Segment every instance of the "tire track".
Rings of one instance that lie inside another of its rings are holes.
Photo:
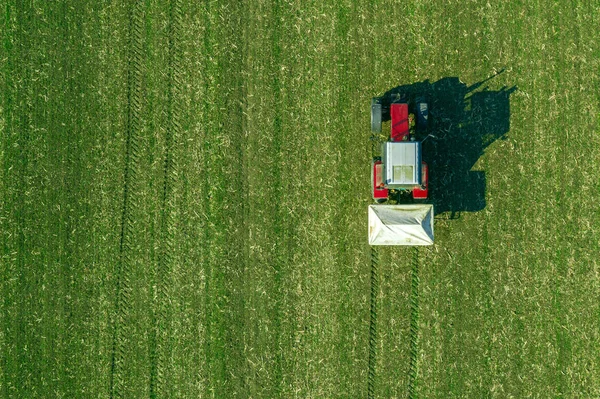
[[[139,204],[136,195],[139,190],[140,135],[142,124],[142,109],[143,13],[143,1],[136,1],[129,11],[128,63],[127,80],[127,115],[124,184],[121,228],[119,253],[120,257],[117,267],[116,276],[117,281],[111,359],[110,389],[109,398],[123,398],[124,378],[123,374],[126,347],[126,343],[129,338],[128,324],[131,305],[131,298],[132,290],[130,281],[134,260],[132,256],[134,249],[135,217]]]
[[[181,115],[180,111],[181,85],[182,80],[180,47],[178,40],[181,34],[181,7],[180,0],[171,0],[169,12],[168,49],[168,101],[163,180],[161,212],[161,249],[158,261],[157,284],[157,295],[154,303],[157,314],[155,325],[156,338],[154,342],[155,347],[151,349],[152,353],[150,384],[150,398],[169,397],[169,382],[172,378],[170,371],[171,367],[168,360],[171,356],[172,350],[172,299],[174,279],[176,275],[175,235],[176,231],[176,208],[178,166],[176,153],[181,127]]]
[[[370,305],[369,347],[368,368],[368,398],[373,399],[375,396],[376,369],[377,353],[377,293],[379,289],[378,273],[379,259],[379,255],[377,250],[375,247],[371,247],[371,282]]]
[[[369,341],[368,373],[367,380],[368,399],[373,399],[375,395],[376,366],[377,356],[377,298],[377,293],[379,289],[378,273],[379,259],[378,250],[373,246],[371,246],[371,273],[370,312]],[[377,136],[372,131],[370,136],[371,146],[371,160],[377,155]]]
[[[413,399],[417,397],[416,393],[418,373],[418,366],[417,362],[418,350],[418,336],[419,306],[419,251],[417,246],[413,248],[412,270],[410,302],[410,326],[409,339],[410,347],[409,352],[410,356],[409,367],[408,398]]]

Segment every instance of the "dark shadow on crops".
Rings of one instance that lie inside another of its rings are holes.
[[[417,132],[421,141],[429,134],[436,136],[427,138],[423,144],[423,157],[430,167],[429,186],[429,202],[433,203],[436,214],[449,212],[449,218],[458,218],[463,211],[475,212],[485,208],[486,175],[484,171],[470,171],[488,146],[498,139],[505,139],[510,127],[510,95],[517,87],[504,87],[497,91],[492,91],[483,86],[490,78],[469,86],[460,81],[458,77],[448,77],[434,82],[426,81],[396,87],[386,92],[383,96],[384,109],[395,101],[407,102],[412,105],[420,97],[424,97],[429,104],[429,119],[427,131]],[[389,113],[384,112],[383,121],[389,120]]]

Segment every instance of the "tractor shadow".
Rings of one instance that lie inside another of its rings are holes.
[[[449,219],[455,219],[460,217],[461,212],[476,212],[485,208],[486,177],[484,171],[472,171],[473,166],[484,153],[485,149],[498,139],[504,140],[510,129],[510,96],[517,88],[504,87],[497,91],[491,91],[486,88],[477,90],[495,76],[469,86],[461,82],[458,77],[447,77],[432,83],[428,80],[408,85],[399,86],[386,92],[383,97],[384,104],[399,101],[413,103],[420,97],[425,97],[429,105],[429,119],[427,131],[420,134],[419,140],[423,140],[429,133],[436,137],[428,137],[423,143],[423,160],[429,164],[429,196],[434,206],[436,215],[448,212]],[[389,114],[383,114],[383,121],[389,120]]]

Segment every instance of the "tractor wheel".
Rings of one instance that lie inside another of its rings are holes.
[[[381,98],[372,98],[371,103],[371,128],[372,132],[377,133],[381,133],[382,129],[382,109]]]
[[[417,119],[416,124],[418,129],[422,131],[426,130],[427,128],[429,112],[428,105],[426,102],[422,101],[416,103]]]

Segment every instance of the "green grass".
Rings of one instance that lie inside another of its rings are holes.
[[[600,393],[599,227],[600,171],[600,48],[597,31],[599,1],[551,2],[421,1],[218,1],[190,2],[161,0],[129,3],[5,2],[0,27],[0,197],[0,397],[113,397],[301,398],[598,397]],[[428,141],[436,208],[436,245],[425,248],[377,248],[376,292],[371,293],[371,251],[365,236],[371,150],[368,106],[371,98],[403,85],[430,92],[436,140]],[[471,93],[465,89],[504,70]]]

